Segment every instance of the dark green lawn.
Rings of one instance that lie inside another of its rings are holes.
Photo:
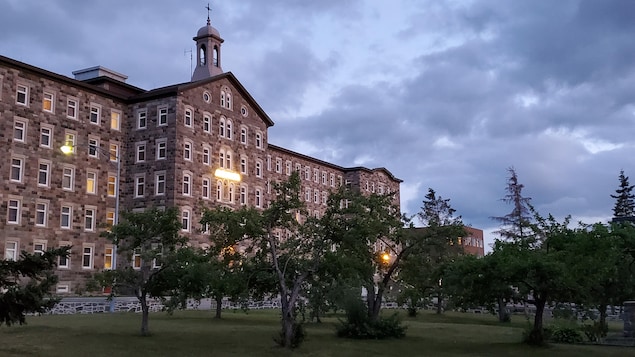
[[[65,315],[29,317],[25,326],[0,327],[0,356],[61,356],[65,357],[132,356],[373,356],[577,356],[616,356],[635,355],[635,349],[615,347],[557,345],[544,349],[530,348],[519,343],[525,322],[518,316],[512,324],[499,325],[491,315],[448,313],[440,317],[425,312],[415,319],[403,319],[409,327],[406,338],[399,340],[375,341],[357,341],[337,338],[334,333],[335,318],[326,318],[322,324],[308,323],[306,327],[308,337],[302,347],[292,353],[277,348],[272,339],[278,330],[278,313],[274,311],[250,311],[248,315],[241,312],[224,312],[223,320],[214,320],[210,311],[182,311],[170,316],[164,313],[150,314],[150,337],[139,337],[140,314]]]

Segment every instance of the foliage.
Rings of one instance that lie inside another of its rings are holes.
[[[509,177],[507,183],[506,190],[507,194],[501,199],[502,202],[512,205],[512,211],[506,215],[499,217],[490,217],[501,224],[501,228],[497,232],[504,240],[520,241],[525,240],[528,233],[530,233],[530,225],[532,221],[532,215],[530,211],[530,202],[531,198],[523,196],[522,192],[524,185],[520,183],[515,169],[512,167],[508,169]]]
[[[545,335],[547,340],[556,343],[561,343],[572,344],[579,343],[583,341],[579,328],[576,326],[564,325],[560,325],[556,324],[546,328]]]
[[[629,181],[629,177],[624,175],[624,171],[621,169],[619,177],[619,186],[615,195],[609,195],[616,200],[615,205],[613,209],[614,217],[619,218],[627,217],[631,217],[635,216],[635,196],[632,192],[635,187],[635,185],[630,185]]]
[[[104,232],[105,236],[113,241],[119,249],[119,254],[128,258],[126,262],[132,262],[133,258],[138,259],[139,269],[123,264],[119,265],[116,270],[108,270],[95,274],[94,279],[101,287],[111,286],[113,294],[133,292],[140,302],[142,309],[141,335],[149,335],[148,322],[149,308],[147,304],[147,297],[161,297],[166,295],[175,294],[173,290],[177,288],[176,283],[183,273],[190,255],[179,251],[185,246],[187,239],[179,235],[181,227],[178,215],[178,209],[174,207],[163,210],[156,208],[149,208],[142,212],[122,212],[122,221],[116,225],[108,232]],[[186,256],[185,260],[179,259]]]
[[[51,293],[59,279],[51,271],[56,267],[59,257],[66,257],[69,253],[69,246],[47,251],[42,254],[34,254],[22,251],[18,261],[8,260],[0,260],[0,325],[5,324],[9,326],[16,323],[21,325],[25,323],[25,315],[31,313],[44,313],[58,302]]]
[[[603,338],[607,336],[608,330],[608,325],[600,322],[596,321],[591,324],[583,324],[581,329],[584,334],[590,342],[596,342]]]
[[[350,299],[345,308],[346,318],[344,321],[340,320],[340,324],[337,327],[337,336],[342,337],[358,339],[375,339],[404,338],[407,327],[402,325],[401,321],[396,313],[387,318],[381,317],[374,319],[370,318],[367,311],[367,307],[360,299]]]

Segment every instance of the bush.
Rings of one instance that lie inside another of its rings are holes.
[[[582,331],[590,342],[596,342],[600,339],[607,336],[608,330],[608,326],[599,322],[595,322],[590,325],[584,324],[581,329]]]
[[[340,324],[337,328],[337,336],[342,337],[358,339],[376,339],[399,338],[405,337],[405,332],[407,327],[402,325],[401,321],[396,313],[387,318],[378,317],[375,321],[369,318],[365,304],[361,300],[355,299],[347,303],[346,310],[346,321],[340,320]]]
[[[561,343],[572,344],[579,343],[583,341],[583,339],[579,332],[578,328],[564,327],[557,327],[551,331],[549,340],[555,343]]]

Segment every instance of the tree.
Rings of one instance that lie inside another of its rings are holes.
[[[179,256],[179,249],[185,246],[187,240],[179,234],[181,227],[178,215],[178,209],[174,207],[163,210],[156,208],[149,208],[142,212],[122,212],[122,221],[103,234],[116,244],[121,255],[127,256],[134,266],[121,266],[114,270],[108,270],[95,274],[95,280],[102,286],[112,286],[112,292],[133,292],[141,304],[142,311],[141,334],[145,336],[149,334],[148,324],[149,308],[146,300],[150,297],[159,297],[173,293],[172,289],[177,288],[165,283],[177,281],[178,277],[168,279],[167,274],[183,274],[183,269],[177,269],[186,267],[187,261],[178,258],[184,256],[191,256],[182,253]]]
[[[495,232],[505,239],[515,241],[524,240],[530,232],[530,226],[532,219],[529,208],[531,199],[522,195],[524,185],[519,183],[515,169],[512,167],[508,169],[509,176],[507,183],[506,190],[507,194],[501,199],[502,202],[512,205],[512,211],[507,215],[500,217],[490,217],[501,224],[501,228]]]
[[[22,251],[20,257],[17,261],[9,260],[0,260],[0,325],[5,324],[9,326],[16,323],[24,324],[26,314],[33,313],[43,313],[54,306],[59,300],[54,297],[51,292],[59,279],[53,272],[59,257],[68,257],[70,246],[47,251],[42,254],[33,254]]]
[[[622,169],[620,172],[619,179],[620,183],[615,195],[609,195],[616,200],[615,205],[613,209],[614,217],[617,218],[631,217],[635,216],[635,196],[632,191],[635,185],[630,185],[629,181],[629,177],[624,175],[624,171]]]

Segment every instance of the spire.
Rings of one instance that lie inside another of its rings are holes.
[[[196,67],[192,76],[191,81],[197,81],[224,73],[221,67],[221,45],[224,41],[220,36],[218,30],[211,26],[210,14],[211,8],[208,3],[206,7],[208,14],[206,26],[200,28],[193,40],[196,41],[197,55],[198,58]]]

